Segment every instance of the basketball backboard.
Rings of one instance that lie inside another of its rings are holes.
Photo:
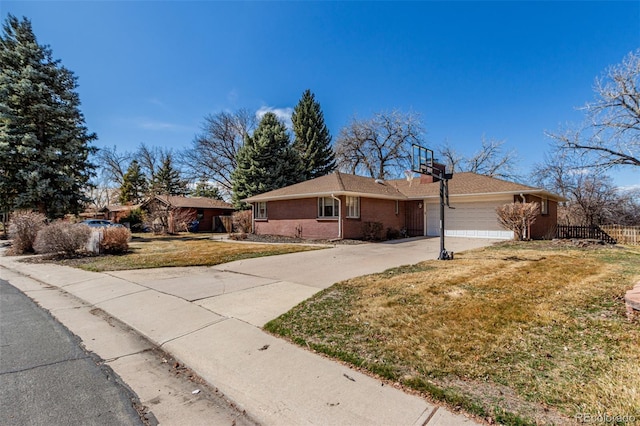
[[[418,173],[431,175],[433,172],[434,162],[434,158],[433,151],[429,149],[413,143],[412,148],[412,157],[411,161],[412,167],[412,171]]]

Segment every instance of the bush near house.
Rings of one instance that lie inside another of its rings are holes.
[[[506,229],[514,232],[514,238],[516,241],[520,241],[526,238],[530,238],[528,231],[531,225],[535,222],[537,217],[540,213],[540,204],[536,202],[532,203],[524,203],[514,202],[496,208],[496,210],[499,224]]]
[[[56,221],[40,229],[37,234],[33,247],[36,253],[48,254],[59,253],[69,256],[85,249],[91,235],[91,230],[89,226],[81,224],[74,224],[63,221]]]
[[[145,227],[144,223],[146,220],[146,216],[144,211],[140,208],[133,208],[127,216],[121,218],[118,222],[122,224],[129,223],[130,229],[134,232],[142,232]]]
[[[102,236],[100,242],[100,252],[108,254],[119,254],[126,253],[129,249],[129,242],[131,239],[131,233],[127,228],[121,227],[107,227],[102,230]]]
[[[28,253],[34,251],[33,247],[38,231],[45,226],[46,218],[44,214],[28,211],[15,212],[9,224],[9,237],[13,242],[11,253],[17,255]]]
[[[370,222],[368,221],[363,223],[362,228],[363,239],[366,241],[379,241],[381,238],[381,233],[383,229],[383,224],[380,222]]]
[[[251,210],[245,210],[243,211],[237,211],[232,214],[232,220],[233,232],[246,233],[252,232],[252,214]]]

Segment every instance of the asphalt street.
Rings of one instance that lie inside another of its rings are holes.
[[[6,281],[0,279],[0,425],[139,425],[143,424],[137,412],[133,407],[134,394],[122,385],[109,367],[102,365],[96,356],[83,350],[76,337],[44,310]]]

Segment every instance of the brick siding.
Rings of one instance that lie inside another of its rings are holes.
[[[318,218],[317,198],[307,198],[292,200],[270,201],[267,204],[267,219],[255,219],[255,234],[273,235],[296,236],[308,239],[329,239],[338,238],[338,220]],[[382,237],[386,236],[387,228],[399,230],[404,227],[405,212],[404,207],[404,202],[399,202],[399,213],[395,213],[396,200],[384,200],[360,197],[360,218],[346,218],[345,204],[346,196],[340,196],[343,233],[343,238],[350,239],[358,239],[363,237],[363,226],[365,222],[379,222],[383,224]]]

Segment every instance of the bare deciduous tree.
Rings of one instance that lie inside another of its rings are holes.
[[[524,203],[514,202],[497,207],[496,211],[499,223],[506,229],[514,232],[514,239],[520,241],[524,239],[528,229],[535,221],[540,212],[540,207],[539,203]]]
[[[340,170],[356,174],[366,174],[375,178],[386,178],[401,174],[410,162],[410,152],[412,143],[420,143],[424,131],[419,115],[412,113],[403,113],[399,111],[375,113],[372,118],[364,120],[353,119],[350,124],[342,129],[336,143],[336,156]]]
[[[545,163],[535,165],[531,178],[535,185],[546,188],[561,195],[569,200],[558,207],[558,222],[567,225],[593,225],[614,224],[631,225],[635,224],[638,218],[637,204],[634,199],[632,191],[622,191],[614,186],[611,178],[602,171],[588,166],[588,160],[580,156],[573,156],[565,151],[561,151],[554,155],[546,156]]]
[[[172,160],[172,152],[170,149],[162,148],[155,146],[149,146],[144,143],[141,143],[136,151],[133,155],[139,163],[142,170],[146,176],[149,182],[153,181],[164,162],[168,159]]]
[[[205,178],[216,183],[223,191],[230,192],[232,185],[231,174],[236,167],[236,157],[238,150],[242,145],[245,137],[256,128],[256,116],[245,109],[241,109],[233,113],[223,112],[206,116],[202,128],[202,133],[196,135],[191,148],[184,151],[181,156],[180,160],[189,176],[193,180]]]
[[[441,161],[445,163],[448,171],[453,172],[471,172],[497,178],[512,180],[516,180],[518,177],[515,167],[516,158],[517,156],[514,150],[503,152],[504,141],[492,139],[486,139],[483,135],[481,149],[476,152],[470,157],[465,157],[453,149],[449,143],[447,142],[437,150]]]
[[[114,145],[113,147],[101,148],[97,155],[98,165],[101,175],[118,186],[122,185],[124,174],[125,174],[131,159],[132,154],[128,152],[119,153]]]
[[[589,158],[589,165],[594,167],[607,168],[618,166],[640,166],[640,49],[628,54],[620,64],[610,67],[602,78],[597,78],[594,90],[597,96],[597,101],[587,104],[582,108],[586,115],[586,121],[578,130],[570,129],[560,133],[549,135],[556,140],[558,149],[572,151]]]

